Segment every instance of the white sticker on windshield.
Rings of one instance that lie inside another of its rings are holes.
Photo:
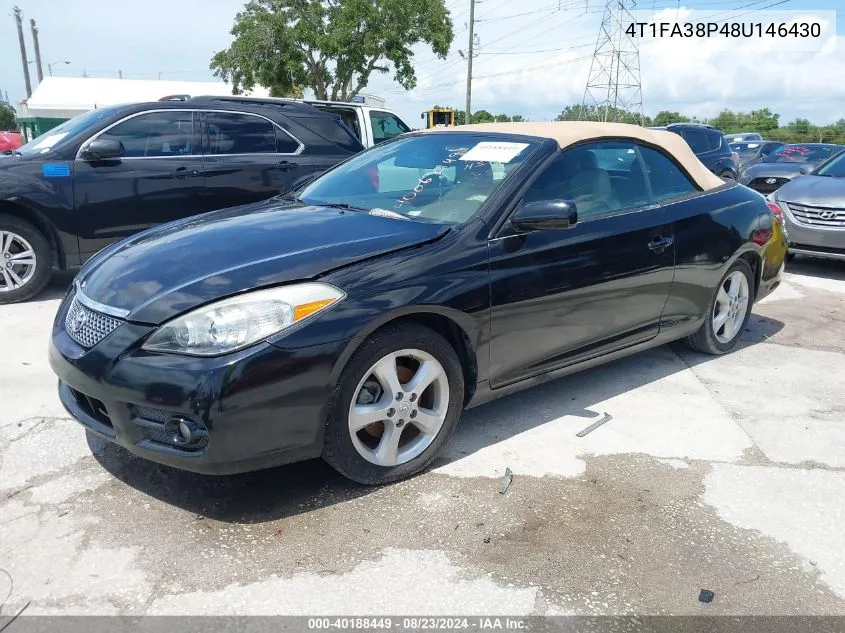
[[[508,163],[521,152],[528,147],[528,143],[500,142],[480,142],[467,152],[460,157],[459,160],[466,161],[491,162]]]
[[[48,135],[34,146],[33,149],[49,148],[53,146],[66,136],[67,136],[67,133],[58,133],[56,134]]]

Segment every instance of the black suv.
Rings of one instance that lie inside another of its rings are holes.
[[[362,144],[336,114],[326,113],[306,104],[235,97],[199,97],[185,101],[172,100],[99,108],[67,121],[0,160],[0,304],[30,299],[46,285],[53,269],[76,269],[99,250],[124,237],[162,223],[213,210],[263,200],[294,188],[362,149]]]
[[[702,163],[714,173],[721,177],[736,180],[738,173],[738,159],[732,151],[722,131],[713,126],[693,123],[674,123],[661,128],[651,128],[655,129],[664,129],[675,133],[683,137]]]

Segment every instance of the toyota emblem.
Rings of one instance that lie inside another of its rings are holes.
[[[767,178],[765,182],[767,183],[765,184],[774,184],[778,181],[777,180],[776,178]]]
[[[819,213],[819,218],[826,220],[831,220],[836,219],[838,215],[836,211],[826,210]]]
[[[87,315],[83,310],[78,310],[74,315],[69,325],[72,333],[78,333],[84,326],[87,321]]]

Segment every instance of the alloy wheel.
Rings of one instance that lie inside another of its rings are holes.
[[[31,280],[36,270],[36,258],[34,249],[28,241],[18,234],[8,231],[0,231],[0,292],[9,292],[21,288]]]
[[[360,455],[369,462],[384,467],[393,467],[410,461],[427,449],[439,434],[446,418],[449,402],[449,382],[446,372],[440,362],[429,353],[416,349],[403,349],[384,356],[367,371],[354,392],[348,415],[349,430],[353,445]]]
[[[747,277],[742,271],[736,270],[724,280],[717,293],[713,311],[712,320],[713,333],[720,343],[729,343],[739,334],[739,330],[744,323],[749,304],[749,286]]]

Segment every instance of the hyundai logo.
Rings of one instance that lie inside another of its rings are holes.
[[[765,184],[774,184],[778,181],[777,180],[776,178],[767,178],[765,182],[767,183]]]
[[[828,220],[836,219],[838,215],[835,211],[826,210],[819,213],[819,216],[821,219]]]

